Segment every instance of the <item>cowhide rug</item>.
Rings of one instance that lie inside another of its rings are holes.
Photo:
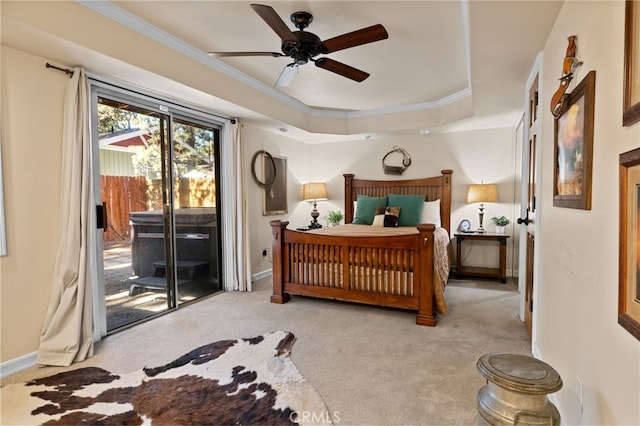
[[[197,348],[165,365],[124,374],[113,373],[97,367],[80,368],[21,384],[13,384],[2,389],[2,424],[92,424],[160,424],[183,425],[323,424],[332,423],[332,417],[319,394],[301,375],[289,357],[295,338],[292,333],[278,331],[252,338],[220,341]]]

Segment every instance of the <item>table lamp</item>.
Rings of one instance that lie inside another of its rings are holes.
[[[323,226],[318,223],[317,219],[319,215],[317,208],[317,200],[328,200],[327,188],[325,183],[320,183],[314,182],[312,183],[307,183],[303,185],[302,198],[305,201],[313,201],[313,209],[311,213],[312,219],[311,223],[309,226],[310,229],[320,228]]]
[[[484,205],[485,202],[497,202],[497,186],[494,184],[486,184],[470,184],[468,190],[467,203],[480,203],[479,210],[479,227],[477,230],[478,233],[483,233],[486,231],[483,227]]]

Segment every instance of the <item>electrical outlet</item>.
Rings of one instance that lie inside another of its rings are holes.
[[[268,248],[263,248],[262,251],[262,258],[267,258],[268,256]]]

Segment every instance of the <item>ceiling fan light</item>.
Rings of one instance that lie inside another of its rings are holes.
[[[275,84],[275,87],[287,87],[294,79],[298,72],[298,65],[287,65],[283,70]]]

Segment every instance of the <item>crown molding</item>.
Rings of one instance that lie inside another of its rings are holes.
[[[107,1],[83,0],[76,0],[76,2],[108,18],[166,46],[192,59],[201,63],[273,98],[309,115],[313,109],[303,103],[282,93],[215,58],[168,33]]]
[[[406,105],[355,111],[334,110],[323,108],[313,108],[234,68],[153,25],[106,0],[101,1],[89,0],[74,0],[78,3],[112,20],[176,51],[273,98],[307,115],[328,118],[348,119],[435,109],[440,108],[465,98],[471,95],[469,60],[467,62],[468,87],[458,92],[435,101]],[[468,13],[467,0],[463,0],[463,17],[465,24],[467,57],[469,54]]]

